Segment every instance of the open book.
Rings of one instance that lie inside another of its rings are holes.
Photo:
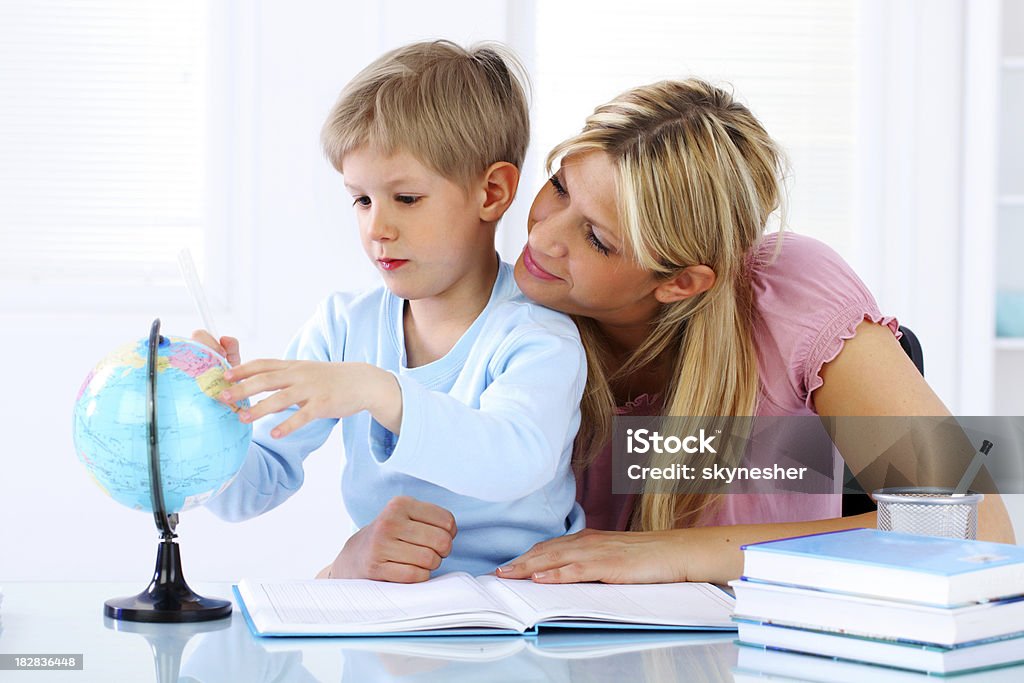
[[[399,584],[367,580],[241,581],[236,588],[239,604],[252,631],[259,636],[480,635],[503,633],[536,633],[539,627],[706,630],[736,630],[731,618],[734,598],[710,584],[694,583],[635,585],[584,584],[544,585],[522,580],[506,580],[491,576],[474,577],[464,573],[450,573],[419,584]]]

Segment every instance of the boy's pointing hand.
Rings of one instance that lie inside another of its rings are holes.
[[[312,421],[321,418],[343,418],[363,410],[369,410],[384,427],[397,434],[401,421],[401,391],[393,375],[372,365],[351,362],[337,363],[310,361],[261,359],[239,365],[225,372],[224,377],[235,384],[220,394],[220,399],[230,405],[264,392],[275,392],[250,408],[239,413],[242,422],[251,422],[266,415],[283,411],[297,405],[299,410],[271,431],[271,438],[282,438]]]

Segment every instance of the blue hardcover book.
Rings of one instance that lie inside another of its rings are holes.
[[[510,581],[491,576],[474,577],[464,573],[449,573],[419,584],[401,584],[364,580],[240,581],[235,590],[239,604],[253,633],[260,636],[494,635],[535,633],[539,627],[564,626],[619,629],[716,630],[736,630],[731,618],[734,601],[726,592],[709,584],[687,583],[619,586],[602,584],[541,585],[528,581]]]
[[[946,675],[924,674],[918,670],[894,668],[861,660],[836,658],[818,654],[807,654],[786,650],[754,646],[742,646],[737,648],[737,664],[733,672],[734,683],[768,683],[775,680],[794,681],[826,681],[830,683],[931,683],[946,681],[952,683],[1019,683],[1024,680],[1024,664],[987,667]]]
[[[1024,636],[1024,596],[952,607],[900,601],[749,580],[730,581],[735,593],[736,604],[734,617],[783,625],[881,638],[896,638],[949,646],[1015,633]]]
[[[871,529],[854,529],[744,545],[744,578],[754,580],[890,599],[946,606],[986,601],[1024,594],[1024,548],[1015,545],[878,531]]]
[[[812,654],[942,675],[977,671],[1024,662],[1024,638],[1019,634],[947,647],[894,639],[879,639],[754,622],[739,619],[738,644]]]

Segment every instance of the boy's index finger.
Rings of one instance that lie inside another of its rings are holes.
[[[240,385],[241,380],[245,379],[254,374],[249,366],[253,363],[245,363],[228,369],[223,372],[223,378],[231,384],[219,393],[218,399],[227,404],[237,413],[238,409],[236,403],[247,397],[245,388]]]
[[[269,366],[275,361],[263,360],[255,360],[237,365],[229,369],[224,371],[224,378],[232,382],[237,382],[269,370],[275,369]]]

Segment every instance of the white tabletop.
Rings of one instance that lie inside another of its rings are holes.
[[[537,637],[353,638],[257,638],[252,635],[236,606],[229,618],[192,624],[149,624],[110,620],[103,615],[104,600],[139,593],[145,586],[125,583],[68,582],[7,582],[0,586],[0,655],[82,655],[82,671],[0,671],[0,681],[95,681],[224,682],[399,681],[417,683],[425,681],[552,682],[652,681],[761,682],[770,679],[825,681],[927,683],[935,680],[922,674],[739,646],[734,643],[735,633],[698,633],[575,631],[544,633]],[[986,683],[1022,680],[1022,667],[957,677],[956,683]],[[229,583],[195,583],[192,588],[206,597],[233,598]]]
[[[0,654],[55,655],[83,655],[82,671],[0,671],[0,680],[65,681],[254,681],[489,681],[629,681],[682,679],[708,681],[731,681],[736,658],[735,633],[703,633],[681,634],[584,632],[558,633],[529,638],[502,636],[482,638],[426,638],[274,639],[253,637],[236,606],[230,618],[192,624],[149,624],[111,620],[102,614],[105,599],[138,593],[145,586],[122,583],[68,582],[4,582],[0,614]],[[205,596],[232,599],[230,584],[194,584],[193,589]]]

